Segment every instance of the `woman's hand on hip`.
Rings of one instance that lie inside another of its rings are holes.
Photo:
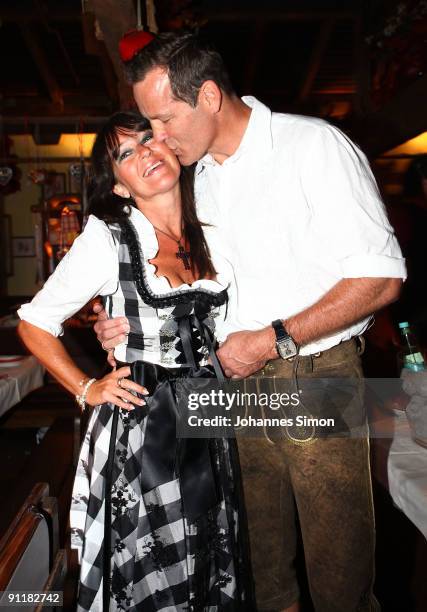
[[[86,402],[92,406],[109,402],[127,410],[133,410],[135,406],[141,406],[146,404],[145,400],[139,398],[131,392],[138,393],[142,395],[149,395],[146,388],[132,381],[127,378],[131,373],[130,367],[126,366],[118,369],[110,373],[93,383],[89,388],[86,398]]]

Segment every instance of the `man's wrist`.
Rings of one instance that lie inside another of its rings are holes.
[[[274,330],[272,326],[271,325],[265,328],[268,341],[268,346],[269,348],[267,356],[267,360],[275,359],[279,358],[279,354],[278,353],[276,343],[276,335]]]

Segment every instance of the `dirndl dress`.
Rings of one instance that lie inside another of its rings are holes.
[[[226,296],[212,296],[209,291],[168,293],[168,304],[175,316],[176,336],[186,363],[177,361],[178,368],[165,368],[158,364],[136,361],[131,364],[132,379],[147,387],[150,393],[146,405],[127,411],[108,403],[93,408],[81,449],[73,491],[70,521],[73,547],[78,549],[81,565],[77,611],[182,612],[252,611],[256,609],[250,563],[248,535],[237,447],[234,439],[177,439],[175,418],[177,407],[175,390],[176,380],[182,376],[215,377],[215,371],[220,374],[219,365],[215,358],[212,331],[206,322],[210,307]],[[127,258],[140,299],[156,308],[165,307],[151,292],[145,277],[140,245],[131,224],[127,221],[120,230],[122,260]],[[198,364],[201,344],[209,351],[215,367]]]

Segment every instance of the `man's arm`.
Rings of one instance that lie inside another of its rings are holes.
[[[401,278],[347,278],[340,281],[333,287],[315,304],[284,321],[286,329],[299,345],[303,345],[315,341],[344,329],[396,300],[399,296],[402,283]],[[275,334],[272,326],[256,331],[244,331],[230,334],[218,351],[218,356],[227,376],[246,377],[262,368],[268,360],[277,358],[277,352],[275,348]]]
[[[114,359],[113,350],[117,345],[124,342],[130,329],[128,320],[124,317],[118,317],[109,319],[107,314],[101,303],[98,302],[93,305],[93,310],[98,316],[97,322],[95,323],[94,328],[98,340],[102,346],[108,353],[107,359],[110,365],[113,367],[117,364]]]

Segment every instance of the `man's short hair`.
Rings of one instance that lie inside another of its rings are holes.
[[[164,68],[168,74],[172,92],[175,98],[186,102],[194,108],[197,104],[199,89],[206,80],[213,80],[223,92],[229,95],[233,95],[234,91],[227,71],[221,56],[209,43],[204,41],[192,32],[185,31],[183,32],[169,32],[161,33],[130,60],[124,64],[126,76],[130,83],[134,84],[142,81],[150,70],[157,67]]]

